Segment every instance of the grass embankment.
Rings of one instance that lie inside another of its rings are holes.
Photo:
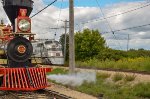
[[[93,59],[86,61],[83,62],[79,61],[76,62],[76,66],[79,67],[83,67],[98,68],[102,68],[106,69],[104,68],[113,69],[118,69],[131,70],[142,71],[146,71],[150,72],[150,58],[138,57],[140,58],[128,59],[122,59],[117,61],[109,60],[101,61],[97,59]]]
[[[124,75],[117,73],[116,74],[112,76],[111,74],[103,73],[97,73],[96,79],[97,77],[97,79],[95,83],[90,83],[84,82],[81,86],[75,87],[73,89],[78,91],[92,95],[97,97],[101,94],[104,94],[104,99],[150,99],[150,83],[142,83],[134,84],[136,76],[134,75]],[[64,74],[69,72],[63,69],[54,69],[54,71],[50,73],[53,74]]]
[[[68,72],[68,70],[60,68],[56,68],[52,70],[52,72],[47,73],[47,75],[54,74],[67,74]]]

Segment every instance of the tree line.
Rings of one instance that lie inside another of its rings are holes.
[[[108,59],[110,60],[114,60],[116,61],[125,58],[129,58],[146,57],[150,57],[150,52],[149,50],[139,49],[138,50],[132,49],[128,50],[130,51],[117,50],[110,48],[106,44],[106,40],[102,37],[101,33],[97,30],[84,29],[83,31],[77,32],[75,34],[75,55],[76,60],[81,61],[83,61],[91,59],[96,58],[103,61]],[[69,58],[69,36],[70,35],[66,34],[66,62]],[[59,40],[62,46],[62,50],[64,50],[64,44],[65,34],[62,34]]]

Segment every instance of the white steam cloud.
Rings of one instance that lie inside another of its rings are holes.
[[[62,83],[60,84],[66,85],[73,86],[73,87],[82,85],[84,82],[90,83],[94,83],[96,80],[96,73],[92,72],[79,72],[79,73],[62,75],[63,74],[53,75],[48,75],[47,77],[48,79],[56,81],[58,83]]]

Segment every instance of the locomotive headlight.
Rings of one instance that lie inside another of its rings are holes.
[[[30,30],[31,24],[29,21],[30,20],[22,19],[18,22],[18,27],[21,31],[25,32]]]

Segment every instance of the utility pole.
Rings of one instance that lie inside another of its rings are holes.
[[[64,25],[65,30],[65,34],[64,47],[64,63],[65,65],[66,55],[66,38],[67,30],[68,26],[67,28],[67,22],[70,22],[66,20],[64,21],[65,23],[65,27]]]
[[[66,57],[66,45],[67,41],[66,43],[67,36],[66,38],[67,30],[67,28],[69,28],[67,25],[67,23],[70,21],[67,20],[63,21],[62,19],[61,22],[62,20],[65,24],[65,26],[61,26],[60,28],[49,28],[52,29],[59,29],[64,28],[65,29],[65,33],[64,44],[64,48],[63,53],[64,51],[63,55],[64,53],[64,63],[65,63]],[[64,64],[64,65],[65,65],[65,64]]]
[[[74,0],[69,0],[69,72],[71,73],[75,72],[75,57],[74,42]]]
[[[129,49],[129,35],[128,33],[127,45],[127,52]]]

